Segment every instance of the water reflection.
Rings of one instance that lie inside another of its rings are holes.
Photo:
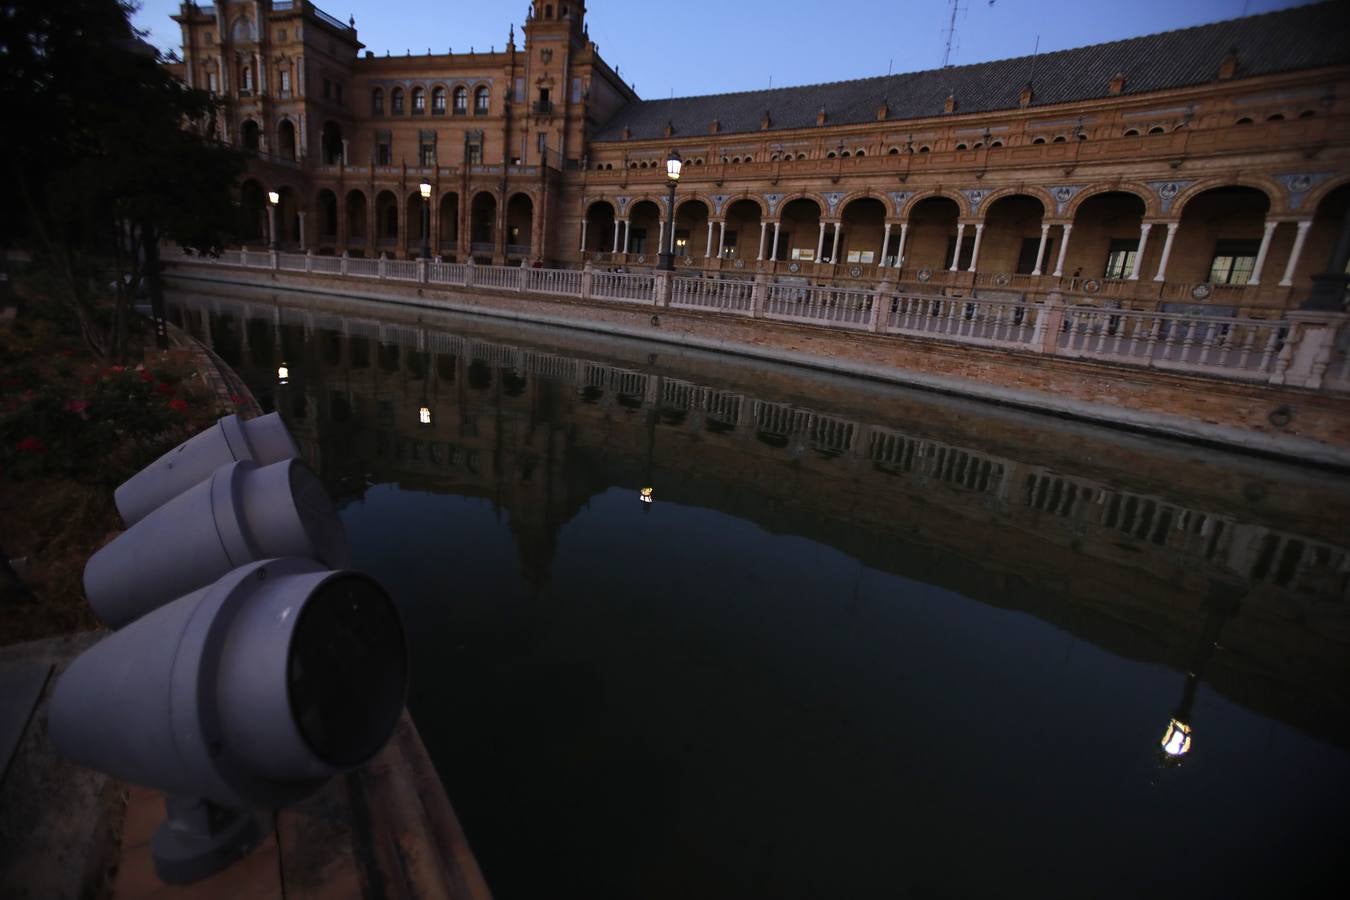
[[[343,507],[365,564],[407,598],[421,668],[411,703],[499,897],[534,896],[585,883],[589,896],[843,897],[998,893],[1137,895],[1160,879],[1242,893],[1296,860],[1307,878],[1331,864],[1317,855],[1338,829],[1347,781],[1350,558],[1343,540],[1350,490],[1345,478],[922,394],[645,345],[361,304],[258,296],[177,298],[177,322],[209,341],[285,419]],[[1194,865],[1194,853],[1234,853],[1276,816],[1284,835],[1226,868]],[[1179,842],[1146,832],[1161,813],[1188,836]],[[1053,865],[1039,862],[1048,841],[1059,849]]]

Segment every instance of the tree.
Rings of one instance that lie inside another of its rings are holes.
[[[129,24],[130,4],[113,0],[12,0],[0,3],[0,114],[13,130],[0,145],[0,163],[10,176],[19,200],[19,213],[0,224],[0,240],[27,242],[50,267],[62,288],[60,300],[76,320],[88,345],[102,357],[123,358],[131,300],[144,283],[154,302],[162,302],[158,282],[158,247],[164,238],[200,252],[216,252],[237,229],[239,211],[232,201],[233,185],[243,169],[243,156],[209,137],[216,103],[205,91],[191,89],[177,80]],[[111,317],[99,312],[99,288],[111,273],[115,297]]]

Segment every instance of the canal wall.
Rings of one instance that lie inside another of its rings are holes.
[[[1127,365],[1078,355],[1084,345],[1122,344],[1106,337],[1074,343],[1077,325],[1052,307],[1027,307],[1016,322],[1031,322],[1020,345],[983,346],[957,334],[934,337],[788,321],[610,297],[546,295],[519,289],[527,276],[519,275],[516,287],[484,286],[468,273],[469,286],[440,286],[419,278],[413,282],[215,263],[179,259],[167,265],[166,276],[186,286],[205,283],[250,285],[327,296],[348,297],[590,331],[721,352],[889,382],[1119,427],[1324,465],[1350,468],[1350,402],[1325,379],[1339,317],[1322,317],[1282,343],[1279,352],[1263,363],[1263,381],[1251,381],[1246,370],[1233,373],[1247,380],[1148,365]],[[1268,382],[1301,380],[1317,387]],[[888,321],[900,321],[895,303]]]

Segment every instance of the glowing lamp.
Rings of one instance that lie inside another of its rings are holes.
[[[419,184],[419,189],[421,196],[424,200],[429,200],[432,192],[432,186],[428,181],[424,181]]]
[[[283,362],[277,369],[278,384],[287,384],[289,377],[289,370],[287,365]]]
[[[418,420],[421,425],[432,425],[432,416],[431,409],[427,406],[420,406],[418,414]]]
[[[650,504],[654,502],[654,489],[651,487],[644,487],[640,489],[640,498],[641,502]]]
[[[267,195],[270,204],[274,206],[279,205],[280,196],[277,191],[269,191]]]
[[[669,180],[673,182],[678,181],[680,177],[682,168],[682,159],[676,150],[672,150],[669,155],[666,161],[667,175]]]
[[[1177,761],[1190,751],[1192,740],[1192,730],[1190,725],[1174,717],[1169,722],[1161,741],[1161,748],[1164,756]]]

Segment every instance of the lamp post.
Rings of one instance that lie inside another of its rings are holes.
[[[268,218],[269,224],[270,246],[273,251],[278,250],[279,246],[276,226],[277,212],[280,196],[277,191],[269,191],[267,195],[268,201]]]
[[[660,248],[659,257],[659,268],[666,271],[674,271],[675,221],[675,199],[676,189],[682,168],[682,159],[676,150],[672,149],[666,161],[668,182],[667,237],[664,247]]]
[[[418,187],[423,201],[422,216],[422,249],[421,254],[424,259],[429,259],[430,255],[429,234],[429,225],[430,221],[429,210],[429,203],[432,192],[432,187],[429,181],[423,180]]]

